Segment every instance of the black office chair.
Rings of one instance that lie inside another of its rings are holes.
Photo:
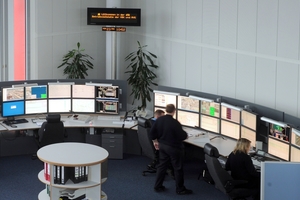
[[[242,185],[248,182],[245,180],[234,180],[231,176],[221,165],[221,164],[218,159],[219,155],[218,149],[209,143],[206,143],[204,147],[205,158],[208,169],[212,178],[213,178],[215,185],[215,187],[221,191],[225,194],[231,199],[244,199],[257,195],[259,191],[256,189],[243,188]]]
[[[152,163],[147,166],[147,170],[144,170],[142,173],[144,177],[146,174],[147,173],[156,173],[156,169],[155,166],[158,161],[157,162],[157,158],[155,154],[155,149],[152,141],[150,137],[150,134],[151,124],[150,120],[142,117],[139,117],[138,120],[138,132],[137,130],[139,142],[142,149],[143,154],[152,159]]]
[[[38,131],[38,134],[35,135],[37,144],[38,145],[38,149],[47,145],[53,144],[56,143],[64,142],[64,140],[66,136],[63,122],[61,120],[61,116],[58,114],[50,114],[46,117],[46,121],[44,122],[43,123],[41,127]],[[32,160],[36,158],[36,154],[32,156]]]

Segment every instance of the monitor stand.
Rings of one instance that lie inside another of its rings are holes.
[[[7,125],[15,124],[26,123],[29,121],[24,118],[18,119],[13,118],[15,117],[7,117],[7,120],[4,120],[3,123]]]

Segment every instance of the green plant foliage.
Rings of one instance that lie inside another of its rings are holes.
[[[80,49],[80,44],[78,41],[77,45],[77,49],[73,49],[63,56],[63,63],[56,68],[59,68],[65,65],[64,72],[63,70],[64,75],[67,75],[66,79],[85,79],[85,76],[87,76],[87,70],[90,69],[88,68],[93,69],[93,65],[90,61],[89,59],[93,59],[92,57],[86,54],[84,54],[82,53],[86,50],[84,49]]]
[[[151,88],[152,85],[158,85],[154,81],[155,78],[157,78],[156,74],[151,70],[159,68],[154,63],[154,59],[158,57],[156,55],[146,50],[147,45],[141,46],[139,41],[137,41],[138,45],[138,50],[131,53],[125,57],[125,61],[130,61],[130,64],[125,68],[130,69],[124,73],[129,73],[129,78],[127,79],[128,83],[132,86],[132,91],[130,95],[134,95],[134,99],[132,103],[133,105],[136,100],[141,100],[142,105],[137,108],[139,109],[145,109],[147,105],[147,101],[151,101],[151,93],[154,91]]]

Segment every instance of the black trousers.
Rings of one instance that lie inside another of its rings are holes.
[[[183,161],[183,148],[177,148],[167,145],[160,143],[159,146],[159,163],[157,167],[157,173],[155,185],[156,186],[153,187],[158,188],[162,186],[165,178],[167,168],[168,168],[170,161],[173,167],[176,184],[176,192],[180,191],[185,190],[184,182]]]

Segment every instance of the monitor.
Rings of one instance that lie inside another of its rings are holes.
[[[95,100],[93,99],[72,99],[72,112],[90,113],[94,113],[95,111]]]
[[[166,113],[165,107],[163,108],[158,107],[154,107],[154,109],[153,113],[157,110],[159,109],[164,111],[166,115]],[[176,111],[173,116],[174,119],[177,119]]]
[[[15,88],[2,88],[2,100],[3,102],[8,101],[12,101],[23,100],[24,98],[24,87],[17,87]]]
[[[25,103],[25,114],[36,114],[47,113],[48,106],[47,105],[47,100],[45,99],[41,100],[26,100]]]
[[[241,123],[242,125],[251,129],[255,131],[257,130],[257,114],[244,110],[242,110],[241,113]]]
[[[100,101],[96,100],[96,113],[111,114],[118,114],[118,106],[119,106],[117,101]]]
[[[277,138],[277,139],[287,142],[289,142],[289,134],[290,136],[289,131],[289,129],[285,127],[281,126],[277,124],[269,123],[269,131],[268,133],[269,137]]]
[[[220,103],[215,102],[201,101],[201,114],[210,115],[208,116],[218,117],[219,119],[220,115]]]
[[[241,136],[239,137],[244,138],[245,138],[251,141],[251,146],[256,147],[256,131],[253,130],[243,126],[241,126]]]
[[[109,100],[118,101],[119,95],[119,91],[118,93],[119,89],[118,86],[97,86],[96,89],[96,96],[97,100]]]
[[[199,127],[199,113],[188,112],[179,110],[177,112],[177,119],[182,125],[192,127]]]
[[[25,108],[24,104],[25,104],[23,100],[19,101],[13,101],[3,102],[2,107],[2,117],[12,117],[22,115],[26,114],[25,113],[24,107]]]
[[[212,116],[201,115],[200,118],[200,127],[205,130],[216,133],[220,133],[220,122],[219,118],[211,117]]]
[[[225,136],[227,136],[234,139],[239,139],[240,137],[240,125],[232,122],[228,121],[222,119],[221,122],[221,134]]]
[[[300,147],[300,130],[293,128],[291,130],[291,144],[296,146]]]
[[[284,160],[288,161],[289,159],[289,155],[290,153],[289,148],[289,144],[283,141],[276,138],[270,137],[268,137],[268,152],[269,154],[278,158]]]
[[[189,97],[183,96],[178,96],[178,104],[177,108],[183,110],[198,112],[199,112],[200,109],[199,100],[193,99]]]
[[[51,113],[67,113],[71,112],[71,99],[49,99],[48,102],[48,112]]]
[[[290,161],[293,162],[300,162],[300,147],[292,146],[291,145],[290,154]]]
[[[85,85],[72,85],[72,98],[95,98],[95,86]]]
[[[38,86],[29,86],[25,87],[25,99],[46,99],[47,97],[47,85],[40,85]]]
[[[69,84],[64,85],[62,84],[53,84],[48,85],[48,98],[71,98],[71,85]]]
[[[176,97],[178,96],[170,94],[158,93],[155,92],[154,95],[154,106],[158,106],[163,107],[165,108],[167,104],[174,104],[176,107]]]
[[[221,104],[221,118],[224,119],[228,120],[229,121],[234,122],[239,124],[240,122],[240,114],[241,114],[240,110],[237,110],[230,107],[224,106],[226,105]]]

